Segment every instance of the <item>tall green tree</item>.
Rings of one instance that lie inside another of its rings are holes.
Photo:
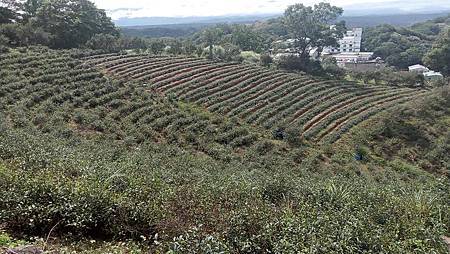
[[[179,55],[183,53],[183,45],[181,41],[177,39],[173,39],[175,40],[171,40],[168,45],[169,46],[167,52],[168,53],[172,55]]]
[[[190,39],[186,39],[188,40],[183,41],[183,50],[184,54],[189,55],[193,55],[196,51],[196,46],[192,40]]]
[[[342,37],[346,29],[345,27],[345,23],[341,22],[335,23],[336,19],[343,14],[343,9],[335,6],[332,6],[328,3],[324,3],[322,2],[312,7],[301,4],[290,5],[286,10],[283,17],[283,22],[286,27],[290,37],[294,40],[293,46],[295,51],[299,55],[301,60],[308,59],[309,55],[311,49],[316,47],[320,49],[327,46],[338,46],[338,39]],[[333,28],[329,27],[334,23]]]
[[[4,53],[8,52],[9,39],[5,36],[2,34],[0,34],[0,53]]]
[[[214,56],[214,51],[213,53],[214,47],[214,45],[218,44],[219,41],[223,33],[223,30],[217,27],[212,27],[214,28],[210,28],[206,29],[202,32],[201,39],[208,49],[209,51],[209,57],[211,60]]]
[[[434,43],[432,48],[425,56],[423,62],[428,66],[435,70],[439,71],[446,76],[450,76],[450,27],[443,31],[442,31],[435,43]]]
[[[157,39],[149,42],[149,48],[152,54],[156,55],[160,55],[163,52],[166,45],[165,45],[164,41],[160,40],[161,39]]]
[[[36,9],[36,14],[32,19],[33,24],[43,29],[54,36],[52,46],[56,48],[73,48],[84,44],[96,34],[108,34],[116,36],[120,34],[110,19],[103,10],[97,9],[93,3],[87,0],[78,0],[74,1],[68,0],[46,0]]]
[[[251,51],[262,52],[265,46],[265,40],[264,35],[252,27],[248,25],[244,24],[236,24],[231,26],[231,34],[229,43],[231,43],[238,46],[241,50],[246,51]]]
[[[23,20],[26,21],[35,16],[36,16],[38,9],[41,7],[44,0],[27,0],[23,5]]]
[[[94,50],[102,50],[106,52],[114,52],[119,50],[119,44],[118,40],[115,36],[108,34],[96,34],[86,43],[86,47],[87,47]]]
[[[228,61],[240,61],[240,56],[241,52],[239,47],[236,45],[229,43],[228,43],[223,46],[224,50],[223,60]]]
[[[42,28],[33,26],[29,23],[22,24],[18,23],[12,23],[10,24],[4,24],[0,26],[0,34],[4,35],[8,40],[8,45],[14,47],[19,46],[42,45],[47,46],[53,37],[48,33],[43,30]]]

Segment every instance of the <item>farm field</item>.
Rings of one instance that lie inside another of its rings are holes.
[[[186,103],[180,103],[152,92],[140,82],[125,82],[112,79],[97,70],[83,63],[79,54],[69,51],[51,51],[47,52],[20,53],[3,56],[0,60],[2,78],[0,82],[0,109],[12,119],[16,125],[24,125],[28,122],[46,132],[58,132],[57,126],[68,125],[74,132],[81,133],[87,137],[102,133],[115,140],[124,140],[130,137],[132,143],[141,143],[145,141],[166,142],[195,149],[217,158],[226,154],[223,150],[249,147],[268,137],[248,125],[210,113]],[[190,61],[180,57],[180,61]]]
[[[86,251],[99,248],[98,253],[110,252],[116,241],[129,241],[130,248],[150,251],[207,252],[211,247],[224,253],[262,253],[260,245],[274,253],[296,253],[298,249],[313,245],[328,253],[351,252],[360,249],[376,252],[409,252],[413,250],[441,253],[446,248],[440,234],[448,234],[448,195],[446,147],[448,96],[445,89],[433,91],[386,87],[369,87],[273,71],[248,65],[216,62],[195,58],[139,55],[99,55],[90,50],[18,49],[0,57],[0,145],[0,224],[12,235],[46,236],[54,228],[55,237],[69,237],[69,242],[106,239],[107,243],[80,247]],[[404,112],[410,106],[415,109],[423,108],[437,117],[421,119],[420,112]],[[354,161],[355,147],[366,145],[358,151],[365,156],[363,161]],[[409,135],[414,135],[427,150],[417,150]],[[384,121],[393,113],[396,120],[386,131]],[[431,102],[415,105],[405,101],[415,98],[420,101],[429,97]],[[363,143],[359,137],[380,137]],[[415,130],[425,121],[426,132]],[[390,161],[383,159],[393,155],[401,159]],[[297,142],[302,135],[310,142]],[[440,139],[426,140],[437,133]],[[341,231],[346,233],[340,237],[333,234]],[[419,246],[415,242],[430,239]],[[388,149],[396,144],[396,152]],[[120,242],[116,245],[128,249]]]
[[[418,89],[369,86],[362,86],[351,82],[327,80],[270,70],[254,66],[241,64],[214,62],[202,59],[163,56],[127,55],[109,55],[92,56],[83,59],[86,65],[98,68],[108,75],[126,81],[138,82],[144,85],[148,93],[156,93],[185,102],[193,103],[208,110],[231,118],[236,117],[254,126],[260,126],[273,131],[282,128],[290,128],[298,131],[298,135],[314,143],[333,143],[354,126],[382,111],[423,95],[427,91]]]
[[[450,15],[403,28],[386,24],[375,27],[347,27],[340,17],[349,11],[326,1],[288,4],[284,1],[215,1],[211,4],[170,1],[151,5],[152,1],[34,0],[2,0],[0,4],[0,253],[161,254],[235,254],[450,253],[450,76]],[[116,22],[128,17],[145,24],[145,15],[155,16],[158,22],[173,22],[172,15],[182,15],[197,20],[195,15],[229,13],[281,13],[245,22],[234,22],[231,15],[222,23],[209,23],[187,36],[175,36],[167,25],[159,33],[173,36],[156,38],[126,36]],[[381,14],[385,8],[381,5],[376,8]],[[405,3],[404,9],[415,7]]]

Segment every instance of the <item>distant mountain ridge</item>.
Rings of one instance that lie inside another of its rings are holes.
[[[413,14],[391,15],[378,15],[356,16],[345,16],[339,19],[346,21],[346,25],[351,28],[356,27],[371,27],[376,26],[382,24],[388,24],[398,26],[410,26],[416,23],[423,22],[430,20],[450,14],[450,11],[446,12],[423,14]]]
[[[194,24],[206,24],[229,23],[249,23],[257,21],[266,20],[272,18],[278,17],[282,14],[266,14],[262,15],[243,15],[221,16],[199,17],[152,17],[130,18],[121,18],[114,21],[116,25],[125,27],[130,26],[156,26],[171,25]]]
[[[153,17],[131,18],[121,18],[114,21],[118,26],[125,27],[140,27],[142,28],[154,26],[180,25],[193,24],[207,24],[230,23],[252,23],[256,21],[262,21],[281,16],[281,14],[264,14],[266,15],[230,16],[193,17]],[[418,22],[421,22],[449,14],[450,10],[433,13],[411,14],[398,14],[368,15],[356,16],[347,15],[340,18],[340,20],[345,20],[350,27],[359,26],[372,26],[380,24],[389,24],[401,26],[408,26]]]
[[[126,20],[122,20],[118,25],[122,24],[121,31],[127,36],[148,37],[152,38],[169,37],[182,37],[191,35],[209,26],[221,23],[232,23],[249,24],[258,21],[264,21],[273,18],[279,17],[280,15],[271,14],[273,15],[251,16],[235,16],[213,17],[197,17],[175,18],[162,17],[144,18]],[[382,24],[388,24],[398,26],[410,26],[416,23],[422,22],[444,16],[448,15],[448,13],[420,14],[388,15],[354,16],[345,16],[339,19],[346,21],[347,27],[351,28],[356,27],[371,27]]]

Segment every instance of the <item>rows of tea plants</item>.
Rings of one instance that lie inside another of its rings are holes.
[[[98,64],[104,66],[105,70],[121,72],[133,68],[133,77],[147,77],[155,79],[170,78],[166,74],[173,70],[174,62],[190,66],[209,62],[199,59],[195,61],[183,58],[132,56],[116,54],[107,55],[103,57],[91,56],[81,60],[75,57],[68,51],[50,51],[45,54],[35,54],[31,52],[2,56],[0,63],[2,76],[0,90],[0,107],[17,126],[23,127],[27,125],[36,126],[45,132],[57,132],[59,126],[70,126],[73,131],[88,136],[103,134],[109,137],[126,142],[139,143],[149,141],[173,143],[182,146],[192,148],[223,160],[235,149],[249,147],[256,143],[262,137],[249,126],[243,125],[234,119],[225,118],[217,114],[212,114],[191,104],[181,103],[147,91],[149,87],[144,84],[112,79],[91,66]],[[128,63],[143,58],[148,62],[147,68],[159,69],[154,73],[144,72]],[[218,62],[217,66],[223,66]]]
[[[304,75],[290,74],[249,65],[215,62],[202,59],[162,56],[158,57],[141,55],[105,55],[87,59],[86,61],[118,77],[145,83],[148,88],[147,92],[157,92],[182,101],[194,103],[204,107],[213,112],[217,112],[229,117],[238,117],[251,124],[269,129],[275,129],[281,126],[298,128],[298,134],[309,140],[336,140],[336,138],[325,138],[330,135],[344,134],[349,128],[381,111],[399,104],[409,98],[420,95],[422,91],[406,88],[400,89],[389,87],[359,85],[352,82],[331,80],[324,80]]]
[[[79,51],[37,51],[29,50],[0,55],[0,208],[0,229],[17,237],[26,236],[26,240],[48,238],[57,244],[87,239],[90,246],[100,242],[136,243],[153,252],[199,253],[212,252],[235,253],[297,253],[301,252],[336,253],[445,253],[447,247],[441,238],[449,235],[449,179],[423,172],[400,158],[410,154],[399,148],[398,160],[385,160],[369,150],[370,159],[354,162],[352,148],[337,152],[305,146],[295,148],[282,141],[270,140],[258,127],[277,128],[280,123],[298,127],[298,133],[317,142],[334,142],[356,125],[380,112],[424,93],[420,90],[379,87],[361,87],[349,82],[339,82],[270,71],[253,66],[174,57],[118,54],[100,55]],[[405,111],[397,117],[404,123],[396,132],[408,129],[408,137],[416,135],[415,128],[427,127],[419,137],[430,136],[437,144],[427,155],[443,162],[433,164],[445,166],[445,140],[440,139],[446,132],[445,115],[441,109],[433,115],[427,112],[424,117],[440,115],[437,125],[419,118],[404,118]],[[436,96],[429,108],[449,106],[443,98]],[[376,149],[389,154],[392,143]],[[110,251],[83,251],[87,253],[118,252],[114,248]],[[415,109],[422,107],[411,103],[408,107]],[[395,135],[391,141],[398,142]]]

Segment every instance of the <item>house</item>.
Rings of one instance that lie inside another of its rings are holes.
[[[423,75],[425,79],[425,80],[430,81],[436,81],[441,80],[443,79],[443,75],[439,72],[431,71],[427,71],[429,72],[424,72]]]
[[[441,80],[444,78],[442,74],[440,72],[436,72],[422,65],[418,64],[416,64],[408,67],[409,71],[414,73],[421,74],[424,76],[425,80],[430,81],[434,81]]]
[[[331,55],[331,57],[335,58],[338,63],[359,63],[366,62],[370,61],[373,57],[374,53],[372,52],[343,52],[345,53],[334,54],[336,55]]]
[[[386,66],[383,60],[380,57],[374,58],[374,52],[346,52],[348,53],[332,54],[327,56],[336,59],[337,65],[342,68],[359,71],[373,71],[381,69]]]
[[[413,72],[422,74],[426,72],[427,72],[431,71],[426,67],[422,65],[418,64],[414,65],[408,67],[409,71],[409,72]]]

